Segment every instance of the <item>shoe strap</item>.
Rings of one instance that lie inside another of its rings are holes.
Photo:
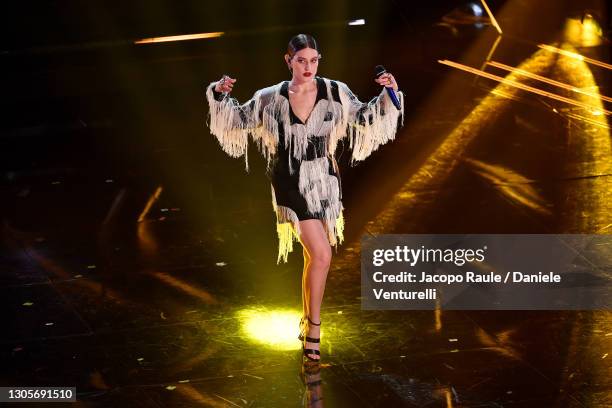
[[[318,343],[320,342],[320,338],[314,338],[306,336],[306,341],[309,342],[314,343]]]
[[[307,319],[308,318],[309,323],[316,326],[320,326],[321,324],[321,322],[317,323],[313,322],[308,315]]]

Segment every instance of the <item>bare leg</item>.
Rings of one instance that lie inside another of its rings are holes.
[[[306,316],[308,316],[308,306],[306,297],[305,292],[307,269],[310,262],[310,259],[305,247],[303,249],[304,263],[302,279],[302,295],[303,313],[302,315],[304,319],[305,322],[306,320]]]
[[[316,220],[310,220],[300,221],[300,228],[301,232],[300,241],[308,255],[309,262],[305,268],[305,276],[303,279],[303,289],[305,296],[308,315],[313,322],[320,323],[320,310],[325,288],[325,285],[332,255],[331,248],[322,221]],[[309,324],[306,331],[306,335],[315,338],[320,337],[320,327]],[[319,349],[319,343],[306,342],[304,348]],[[318,355],[310,354],[312,358],[319,359]]]

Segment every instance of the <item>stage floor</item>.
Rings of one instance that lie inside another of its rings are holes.
[[[247,174],[242,160],[227,157],[207,130],[204,86],[226,73],[239,78],[234,95],[243,103],[259,88],[290,78],[282,61],[283,47],[295,29],[248,31],[204,44],[154,45],[144,48],[109,45],[105,48],[27,50],[5,55],[10,73],[3,107],[8,119],[2,127],[2,245],[0,255],[0,307],[3,323],[0,338],[0,386],[76,386],[79,406],[138,407],[294,407],[322,397],[313,407],[612,407],[612,314],[608,311],[369,311],[361,309],[359,239],[364,234],[399,233],[612,233],[612,152],[607,110],[612,105],[597,95],[612,95],[609,69],[537,45],[546,44],[609,63],[608,45],[586,46],[561,29],[568,8],[548,17],[544,28],[534,14],[517,24],[512,7],[500,11],[500,23],[516,31],[499,39],[493,27],[442,20],[443,10],[431,10],[419,19],[418,10],[396,10],[397,4],[369,19],[362,30],[331,24],[311,27],[324,51],[318,75],[345,81],[363,102],[380,92],[372,79],[373,67],[381,62],[394,74],[406,96],[404,125],[395,139],[358,166],[350,167],[348,143],[339,146],[347,239],[334,254],[322,306],[322,362],[319,368],[302,365],[301,345],[297,338],[301,307],[302,248],[298,245],[286,264],[276,265],[277,238],[265,163],[251,144]],[[591,106],[585,108],[442,65],[437,60],[450,60]],[[483,63],[490,60],[587,91],[579,93]],[[391,20],[397,24],[384,30],[378,25]]]

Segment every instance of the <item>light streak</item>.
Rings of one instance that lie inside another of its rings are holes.
[[[496,75],[494,75],[466,65],[447,60],[439,60],[438,62],[455,68],[491,79],[507,85],[511,86],[546,97],[594,111],[601,111],[607,115],[612,114],[612,112],[604,109],[600,109],[594,106],[568,98],[559,95],[526,85],[520,83],[512,80],[506,79]]]
[[[595,65],[608,69],[612,69],[612,65],[604,62],[587,57],[577,53],[561,49],[556,47],[543,44],[539,44],[538,47],[545,50],[552,52],[558,53],[565,56],[582,61]]]
[[[178,41],[182,41],[199,39],[216,38],[221,37],[225,32],[211,32],[209,33],[205,33],[191,34],[171,36],[146,38],[139,40],[134,41],[134,44],[142,44],[157,43]]]
[[[597,98],[601,98],[603,100],[608,102],[612,102],[612,98],[592,92],[586,91],[580,88],[566,84],[562,82],[557,81],[535,74],[529,72],[518,68],[514,68],[510,66],[498,62],[492,61],[486,63],[497,68],[505,70],[510,72],[514,72],[526,77],[530,78],[572,91],[578,93]]]
[[[482,3],[486,11],[490,18],[492,23],[500,35],[501,33],[502,35],[502,30],[498,23],[497,22],[493,14],[487,5],[485,1],[486,0],[481,0]]]
[[[150,209],[154,203],[158,200],[163,190],[161,186],[159,186],[156,190],[154,194],[150,197],[144,209],[140,215],[138,219],[139,223],[143,221],[150,210]]]

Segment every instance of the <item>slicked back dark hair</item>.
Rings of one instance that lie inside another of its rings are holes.
[[[305,48],[311,48],[315,50],[320,53],[317,42],[311,35],[305,34],[299,34],[290,39],[288,44],[287,53],[291,59],[299,51]]]

